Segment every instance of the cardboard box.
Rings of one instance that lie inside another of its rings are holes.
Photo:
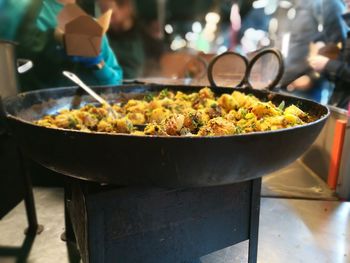
[[[72,56],[95,57],[99,55],[101,50],[102,38],[108,29],[112,13],[112,10],[109,10],[96,19],[87,14],[75,4],[66,4],[57,17],[58,29],[62,31],[64,35],[64,42],[67,55]]]
[[[328,44],[322,43],[310,43],[309,46],[309,56],[321,55],[329,58],[334,60],[338,58],[340,54],[341,47],[341,43],[326,43]]]

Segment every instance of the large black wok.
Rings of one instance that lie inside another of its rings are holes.
[[[139,184],[170,187],[207,186],[227,184],[257,178],[284,167],[298,158],[314,141],[321,130],[329,114],[328,108],[311,101],[294,97],[262,90],[254,90],[247,88],[239,90],[245,93],[251,93],[263,100],[269,99],[278,104],[285,100],[286,105],[295,104],[305,111],[318,117],[318,120],[309,124],[292,128],[274,131],[218,137],[160,137],[136,136],[121,134],[91,133],[42,127],[30,123],[46,114],[52,114],[63,108],[74,108],[93,101],[91,97],[75,87],[64,88],[36,91],[21,94],[16,97],[8,99],[5,104],[9,125],[19,145],[29,157],[50,169],[66,175],[102,183],[121,185]],[[122,101],[129,98],[142,97],[144,93],[158,91],[166,87],[161,85],[128,85],[108,88],[102,87],[93,88],[95,91],[111,101]],[[188,92],[198,91],[201,87],[183,86],[167,86],[170,90]],[[232,93],[233,88],[212,88],[218,95],[225,92]]]

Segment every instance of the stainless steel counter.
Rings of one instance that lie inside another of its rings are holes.
[[[306,199],[329,200],[339,200],[335,195],[334,191],[330,190],[326,183],[317,175],[306,165],[300,160],[298,160],[292,164],[278,171],[267,176],[263,177],[262,191],[261,195],[264,197],[280,197],[287,198]]]
[[[328,174],[333,142],[334,130],[336,120],[347,120],[347,112],[341,109],[330,107],[331,111],[330,117],[321,133],[315,142],[304,154],[300,159],[288,166],[274,173],[263,178],[262,196],[271,197],[279,197],[305,199],[332,200],[343,199],[350,200],[350,126],[348,123],[344,144],[337,188],[335,191],[331,191],[325,182],[327,181]]]

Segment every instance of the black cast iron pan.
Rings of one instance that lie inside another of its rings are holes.
[[[317,116],[319,120],[306,125],[282,130],[220,137],[146,137],[118,134],[91,133],[47,128],[34,125],[31,121],[65,107],[76,106],[80,103],[92,102],[91,97],[84,95],[80,97],[78,87],[36,91],[23,94],[6,101],[7,116],[12,132],[23,151],[34,160],[53,170],[66,175],[102,183],[121,185],[143,184],[156,186],[177,187],[221,185],[257,178],[281,168],[297,159],[313,142],[321,130],[329,113],[327,108],[314,102],[297,98],[269,92],[256,90],[241,90],[253,94],[263,99],[270,98],[277,104],[283,101],[288,105],[292,103],[298,105],[304,110]],[[162,90],[164,86],[151,86],[120,86],[108,88],[101,87],[93,89],[101,94],[109,93],[116,97],[133,97],[145,92]],[[198,87],[175,86],[167,87],[172,90],[193,91]],[[216,93],[232,92],[232,88],[215,88]]]
[[[28,92],[6,100],[5,107],[9,126],[19,145],[29,157],[48,168],[65,175],[97,182],[118,185],[148,185],[164,187],[177,187],[210,186],[228,184],[257,178],[279,169],[296,160],[314,141],[324,125],[329,113],[328,108],[312,101],[269,91],[263,89],[259,90],[251,89],[247,82],[247,73],[240,84],[246,83],[244,88],[212,87],[217,95],[224,93],[232,93],[235,89],[245,93],[251,93],[263,100],[271,100],[277,105],[284,101],[286,105],[295,104],[305,111],[317,117],[317,120],[306,125],[281,130],[228,136],[212,137],[167,137],[137,136],[122,134],[92,133],[69,130],[47,128],[35,125],[31,122],[48,114],[53,114],[64,108],[78,108],[85,104],[94,102],[92,98],[76,87],[69,87]],[[188,86],[152,85],[144,85],[140,84],[109,87],[94,87],[95,91],[111,102],[125,101],[131,98],[142,98],[147,92],[156,92],[166,88],[174,91],[191,92],[198,91],[201,87]]]

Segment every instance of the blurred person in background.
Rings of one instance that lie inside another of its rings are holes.
[[[114,51],[123,70],[125,79],[133,79],[143,75],[143,65],[145,61],[145,55],[143,41],[140,27],[137,23],[136,9],[133,0],[98,0],[98,4],[102,13],[103,13],[110,9],[112,10],[112,15],[108,32],[108,36],[110,41],[110,45],[113,51]]]
[[[137,14],[137,9],[134,0],[98,0],[98,4],[102,13],[111,8],[112,12],[110,27],[107,34],[109,38],[111,47],[115,53],[121,66],[123,69],[125,79],[134,79],[140,77],[158,76],[160,70],[160,59],[164,50],[164,44],[162,36],[163,28],[160,27],[157,17],[143,18],[139,18]]]
[[[144,48],[146,56],[143,75],[146,77],[150,77],[159,75],[161,70],[160,65],[160,60],[167,50],[164,44],[163,34],[163,30],[158,19],[154,18],[148,18],[145,22],[143,29],[143,38]]]
[[[18,27],[21,22],[27,8],[31,0],[0,0],[0,38],[7,40],[14,40],[16,33]]]
[[[19,56],[32,60],[34,64],[34,68],[26,74],[20,76],[20,82],[22,91],[72,85],[73,84],[62,75],[63,70],[72,71],[82,78],[88,85],[112,85],[119,84],[122,79],[122,71],[113,52],[110,47],[106,36],[103,37],[100,56],[94,57],[87,57],[67,56],[62,41],[62,35],[57,28],[57,15],[61,11],[65,4],[75,3],[75,0],[31,0],[27,7],[26,11],[18,28],[15,35],[14,40],[18,42],[17,52]]]
[[[246,54],[252,52],[270,44],[268,40],[268,26],[271,18],[269,14],[266,14],[265,10],[262,6],[258,8],[251,8],[250,10],[244,18],[242,22],[242,26],[239,33],[239,36],[242,53]]]
[[[319,102],[327,103],[332,92],[333,88],[332,84],[323,76],[315,73],[309,65],[307,60],[310,50],[310,43],[321,41],[326,44],[339,42],[344,43],[346,34],[346,26],[342,18],[342,15],[345,8],[344,4],[342,0],[296,0],[291,2],[286,16],[281,17],[277,17],[277,21],[284,20],[290,20],[287,24],[288,28],[280,34],[283,38],[289,34],[289,41],[281,41],[281,43],[288,42],[288,53],[285,59],[285,73],[281,81],[281,87],[288,87],[288,90],[297,95],[312,99]],[[276,27],[280,24],[273,21],[274,25],[272,29],[277,31]],[[282,52],[286,48],[282,46],[281,48]]]
[[[57,29],[57,14],[61,11],[65,4],[75,3],[75,0],[30,0],[26,2],[24,0],[17,3],[22,9],[21,13],[22,17],[18,16],[17,19],[21,22],[17,24],[7,18],[6,25],[1,25],[12,30],[7,32],[8,40],[14,40],[18,42],[17,53],[20,57],[31,59],[34,63],[34,67],[26,74],[20,75],[20,87],[22,91],[32,90],[62,86],[73,86],[72,82],[62,75],[62,70],[68,70],[74,72],[84,81],[89,85],[112,85],[119,84],[122,79],[122,70],[118,63],[114,54],[110,47],[106,36],[103,37],[100,56],[91,58],[72,56],[66,55],[62,41],[62,35]],[[63,180],[62,176],[31,161],[28,165],[34,184],[45,185],[62,185]],[[7,5],[7,12],[19,14],[19,12],[15,5]],[[4,37],[0,34],[0,38]]]
[[[350,100],[350,32],[348,31],[346,41],[344,46],[343,46],[341,55],[339,59],[333,59],[328,56],[317,54],[310,56],[308,60],[310,65],[315,71],[324,75],[330,80],[335,83],[335,90],[331,100],[330,104],[343,108],[348,109]],[[343,16],[343,18],[349,29],[350,29],[350,0],[347,0],[346,3],[347,9]]]

